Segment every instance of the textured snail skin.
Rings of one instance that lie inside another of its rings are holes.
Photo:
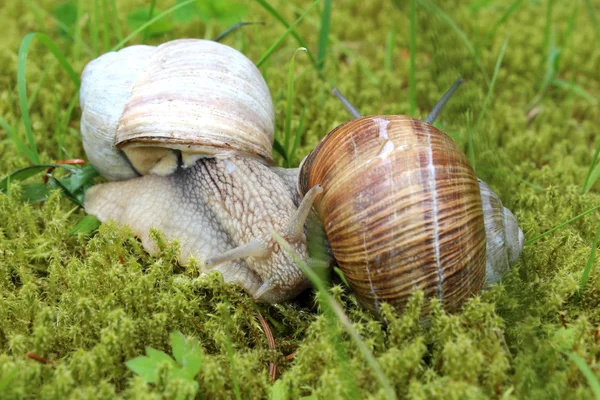
[[[322,184],[323,194],[315,203],[336,260],[363,306],[376,312],[383,300],[401,310],[414,288],[421,288],[426,295],[438,297],[449,312],[458,309],[468,297],[482,289],[485,283],[486,267],[486,239],[482,203],[478,181],[466,157],[448,136],[431,125],[422,121],[399,115],[362,117],[338,127],[327,135],[301,165],[298,187],[301,194],[317,184]]]
[[[226,261],[213,267],[223,274],[225,281],[237,283],[259,300],[272,303],[283,301],[295,296],[308,286],[308,281],[301,271],[272,238],[271,231],[284,232],[291,217],[297,209],[299,198],[292,185],[294,173],[286,173],[278,169],[272,169],[251,158],[237,156],[229,158],[202,158],[191,168],[179,170],[167,177],[151,175],[128,180],[97,185],[88,190],[85,201],[86,212],[97,217],[101,221],[113,220],[130,226],[134,233],[141,238],[144,248],[151,253],[156,253],[155,246],[149,236],[150,227],[158,229],[170,240],[178,240],[180,244],[180,262],[186,263],[191,256],[196,257],[204,272],[214,268],[206,265],[207,259],[257,239],[266,243],[270,253],[264,258],[250,257]],[[304,234],[300,239],[287,238],[291,245],[304,260],[308,261],[306,238]],[[286,176],[285,181],[280,175]]]

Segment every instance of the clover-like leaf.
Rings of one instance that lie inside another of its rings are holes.
[[[202,21],[207,22],[211,20],[216,20],[219,24],[229,25],[240,21],[247,13],[248,9],[246,5],[236,1],[228,0],[201,0],[195,2],[197,13]]]
[[[127,25],[133,30],[134,30],[146,23],[152,18],[162,12],[155,8],[150,16],[150,8],[145,7],[134,10],[127,15],[126,20]],[[172,22],[166,17],[153,22],[151,25],[144,29],[144,32],[150,37],[154,37],[162,35],[172,30]]]
[[[188,345],[185,336],[179,331],[174,331],[170,333],[172,352],[175,359],[182,367],[184,364],[184,357],[187,350]]]
[[[189,4],[178,9],[173,12],[173,20],[179,22],[186,24],[190,22],[197,14],[197,12],[195,4],[193,2]],[[176,0],[176,5],[184,2],[188,0]]]
[[[177,367],[177,366],[174,359],[170,356],[164,352],[159,350],[157,350],[151,347],[146,347],[146,353],[148,357],[158,363],[163,362],[167,362],[171,364],[175,367]]]
[[[126,362],[126,366],[132,371],[143,378],[146,382],[151,383],[155,383],[157,379],[157,369],[158,365],[157,361],[145,356],[139,356],[135,358]]]
[[[186,375],[189,379],[193,379],[197,376],[201,369],[202,365],[202,352],[199,345],[196,343],[190,343],[188,348],[184,356],[183,366],[183,370]]]

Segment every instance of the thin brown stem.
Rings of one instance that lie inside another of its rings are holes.
[[[267,340],[268,345],[270,349],[275,349],[276,345],[275,340],[270,327],[268,323],[261,314],[260,312],[257,312],[257,316],[260,323],[265,333]],[[271,362],[269,366],[269,371],[272,381],[275,381],[277,372],[277,363]]]

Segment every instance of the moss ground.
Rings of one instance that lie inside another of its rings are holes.
[[[162,247],[161,257],[149,257],[126,228],[104,223],[93,237],[67,235],[84,214],[56,192],[45,203],[25,204],[19,200],[19,185],[14,185],[8,195],[0,193],[0,398],[176,398],[174,383],[147,384],[124,366],[125,361],[142,354],[146,345],[169,352],[169,333],[175,329],[198,340],[203,350],[203,368],[199,375],[200,398],[233,398],[236,382],[242,398],[340,398],[353,396],[379,398],[385,395],[354,342],[320,313],[310,292],[291,303],[273,306],[257,305],[237,287],[224,284],[216,273],[199,277],[194,266],[178,267],[175,247],[156,236]],[[469,125],[472,129],[477,174],[497,191],[506,206],[513,210],[528,239],[600,203],[599,184],[583,195],[581,189],[599,138],[600,68],[599,30],[590,9],[600,10],[598,1],[457,1],[419,2],[417,13],[416,94],[417,117],[424,116],[459,74],[467,81],[437,122],[467,151]],[[447,314],[434,301],[428,327],[419,323],[419,310],[425,300],[417,292],[404,314],[385,310],[380,320],[360,310],[350,292],[339,284],[332,289],[401,398],[594,398],[587,379],[566,353],[581,357],[596,376],[600,376],[600,268],[593,270],[585,290],[578,296],[578,287],[600,219],[594,212],[526,247],[520,260],[502,282],[469,301],[459,313]],[[323,135],[349,117],[328,91],[336,85],[365,114],[409,114],[409,1],[337,0],[333,6],[327,56],[321,75],[302,53],[297,58],[293,126],[297,125],[301,109],[306,106],[306,135],[292,162],[295,166]],[[60,32],[52,16],[56,2],[4,0],[0,5],[0,116],[18,126],[17,49],[25,33],[47,31],[78,73],[95,53],[88,34],[94,18],[92,2],[81,2],[82,47]],[[54,132],[76,89],[45,47],[35,43],[29,53],[27,75],[30,96],[43,81],[30,112],[42,163],[84,156],[78,131],[79,110],[74,111],[60,145]],[[247,27],[224,40],[256,61],[286,29],[254,1],[245,19],[266,24]],[[274,98],[278,131],[284,128],[288,63],[298,44],[289,36],[262,68]],[[0,176],[30,164],[0,129]],[[567,83],[574,82],[585,94],[552,85],[542,92],[551,47],[560,50],[555,77]],[[188,24],[175,24],[165,35],[148,40],[151,44],[181,37],[204,35],[205,25],[196,20]],[[296,29],[315,53],[321,21],[317,7]],[[489,106],[476,127],[488,89],[484,73],[490,78],[505,39],[509,40]],[[310,2],[271,1],[285,19],[292,22]],[[277,348],[271,351],[255,314],[264,314],[273,329]],[[461,29],[480,61],[479,67],[459,34],[436,12],[438,7]],[[145,2],[124,0],[116,4],[121,19]],[[391,68],[386,68],[386,39],[396,27]],[[518,6],[484,43],[485,37],[513,3]],[[267,370],[269,361],[278,364],[278,381],[274,390]],[[35,361],[25,354],[35,354],[50,362]],[[175,2],[157,1],[163,11]],[[233,364],[227,354],[228,343],[233,345]],[[215,33],[227,26],[216,25]]]

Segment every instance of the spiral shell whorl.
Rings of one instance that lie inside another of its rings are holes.
[[[176,165],[177,161],[171,150],[182,151],[184,165],[191,165],[197,156],[207,155],[214,156],[242,153],[261,159],[267,163],[271,163],[274,126],[273,106],[269,90],[260,72],[252,62],[237,50],[213,41],[194,39],[182,39],[165,43],[157,47],[133,46],[114,53],[107,53],[89,64],[82,78],[82,132],[88,157],[107,179],[123,179],[132,175],[123,173],[125,161],[116,149],[122,150],[140,174],[155,173],[155,167],[165,159],[171,159],[169,166]],[[111,158],[107,168],[94,160]]]
[[[364,306],[377,312],[380,302],[385,301],[400,309],[415,288],[423,289],[426,295],[438,297],[449,311],[457,309],[467,297],[481,289],[485,280],[485,236],[479,189],[475,175],[466,158],[449,137],[429,124],[404,116],[373,116],[360,118],[343,125],[331,132],[303,162],[299,178],[299,189],[302,194],[317,183],[323,185],[323,196],[317,200],[316,208],[322,220],[336,260]]]
[[[486,282],[490,284],[498,282],[508,270],[511,264],[515,262],[519,257],[523,247],[524,241],[524,236],[512,212],[503,206],[499,197],[485,182],[479,180],[486,233],[486,247],[487,251],[486,260]]]
[[[119,180],[132,178],[137,175],[126,159],[117,149],[115,145],[115,137],[120,118],[127,102],[132,92],[135,81],[140,73],[148,66],[151,57],[156,49],[151,46],[138,45],[125,48],[118,52],[110,52],[88,63],[82,74],[80,93],[80,105],[82,110],[81,129],[84,149],[92,165],[105,177],[110,180]]]

